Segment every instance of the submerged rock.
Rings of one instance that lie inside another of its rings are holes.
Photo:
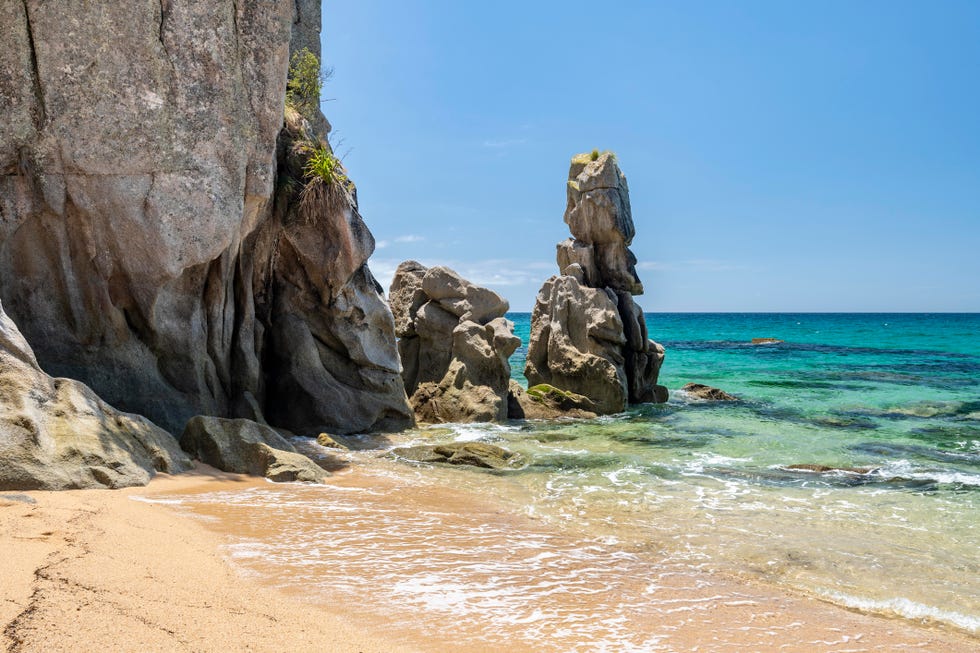
[[[779,339],[773,338],[752,338],[751,342],[753,345],[768,344],[777,344],[785,342]]]
[[[521,343],[513,333],[513,323],[503,317],[508,309],[508,302],[492,291],[464,280],[447,267],[427,268],[414,261],[406,261],[399,266],[393,279],[389,295],[395,320],[403,371],[403,380],[417,418],[424,422],[468,422],[501,421],[508,418],[509,357]]]
[[[0,490],[50,490],[123,487],[145,485],[156,472],[176,473],[189,469],[191,461],[182,451],[173,437],[141,416],[119,412],[102,400],[87,386],[77,381],[51,378],[41,370],[31,348],[0,304]]]
[[[635,270],[636,258],[628,248],[635,234],[626,179],[611,153],[573,156],[569,174],[565,220],[573,236],[557,245],[557,259],[560,275],[548,279],[539,291],[533,313],[525,375],[531,385],[546,384],[587,397],[593,404],[593,411],[604,414],[622,411],[628,403],[664,402],[668,391],[657,382],[664,355],[663,347],[649,339],[642,309],[632,298],[644,291]]]
[[[444,463],[454,465],[466,465],[489,469],[506,469],[519,467],[523,465],[523,457],[519,454],[494,445],[476,442],[468,442],[437,445],[422,445],[392,449],[391,453],[396,457],[416,462],[431,463]]]
[[[793,464],[782,467],[785,469],[792,470],[807,471],[817,473],[842,472],[856,474],[868,474],[878,470],[878,468],[855,468],[845,467],[847,468],[833,467],[816,464]]]
[[[717,388],[697,383],[688,383],[681,389],[687,394],[703,400],[714,401],[739,401],[737,397]]]
[[[328,477],[329,473],[308,458],[296,452],[296,448],[272,428],[244,419],[224,419],[213,417],[197,416],[189,420],[180,439],[180,444],[183,449],[202,462],[227,472],[262,476],[278,482],[301,481],[319,483]]]
[[[340,443],[327,433],[320,433],[316,439],[317,444],[324,447],[329,448],[343,450],[348,450],[348,447]]]

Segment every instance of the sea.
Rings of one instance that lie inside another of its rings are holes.
[[[660,380],[672,392],[667,404],[633,406],[623,413],[594,419],[430,426],[380,439],[364,436],[344,460],[351,470],[384,483],[343,483],[318,487],[264,485],[244,492],[207,493],[178,499],[188,509],[221,505],[224,517],[240,519],[226,553],[244,571],[265,576],[309,600],[378,602],[408,608],[416,621],[493,643],[494,633],[507,628],[510,650],[671,651],[660,626],[675,616],[758,600],[735,591],[687,587],[691,578],[735,578],[744,586],[763,586],[859,611],[944,628],[976,639],[980,633],[980,314],[875,314],[647,313],[648,332],[667,349]],[[503,472],[413,464],[385,454],[390,448],[416,442],[486,441],[523,454],[525,467]],[[458,505],[442,510],[436,500],[399,509],[415,492],[447,497],[480,497],[469,516]],[[524,344],[511,359],[512,377],[521,382],[531,315],[508,314]],[[681,390],[689,382],[708,384],[737,396],[734,402],[702,401]],[[284,509],[305,516],[281,521],[273,538],[263,525]],[[773,338],[780,342],[752,344],[753,338]]]

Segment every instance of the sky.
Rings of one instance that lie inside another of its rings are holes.
[[[636,233],[632,246],[646,293],[637,300],[646,311],[980,311],[980,2],[766,1],[635,2],[390,0],[324,1],[323,62],[335,71],[324,89],[324,111],[334,128],[331,140],[357,186],[361,212],[378,242],[369,266],[386,289],[397,264],[407,259],[448,267],[508,298],[513,311],[530,311],[540,284],[556,272],[555,244],[570,235],[562,219],[569,158],[594,148],[614,151],[629,182]]]

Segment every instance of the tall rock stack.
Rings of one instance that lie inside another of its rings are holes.
[[[418,419],[424,422],[467,422],[502,421],[508,418],[509,358],[520,344],[520,339],[513,334],[513,324],[503,317],[509,306],[507,301],[489,289],[470,283],[448,268],[440,266],[428,268],[414,261],[406,261],[399,266],[393,279],[389,296],[395,320],[405,386]]]
[[[612,153],[598,154],[581,154],[572,158],[567,187],[567,205],[564,218],[573,236],[557,245],[557,262],[561,274],[547,280],[539,292],[533,314],[525,375],[531,386],[544,383],[589,397],[600,413],[620,412],[629,403],[664,402],[668,391],[656,383],[664,356],[663,347],[649,339],[642,310],[632,297],[644,293],[635,269],[636,259],[629,247],[635,234],[627,182]]]

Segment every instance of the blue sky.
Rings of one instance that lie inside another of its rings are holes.
[[[562,219],[569,157],[594,148],[614,150],[629,181],[637,235],[633,243],[646,293],[637,300],[648,311],[980,311],[980,2],[535,2],[325,0],[323,58],[335,71],[324,92],[324,111],[334,126],[333,143],[358,186],[362,213],[379,243],[370,267],[386,288],[396,264],[411,257],[427,265],[444,264],[508,297],[513,310],[530,310],[540,284],[555,272],[554,245],[569,235]]]

